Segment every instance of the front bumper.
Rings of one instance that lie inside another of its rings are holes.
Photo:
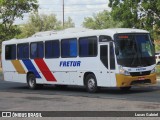
[[[156,74],[157,73],[154,73],[149,75],[143,76],[137,76],[131,77],[133,76],[127,76],[120,74],[116,74],[116,77],[117,87],[125,87],[129,86],[144,85],[149,85],[156,84],[157,83]],[[141,79],[142,78],[144,79]]]

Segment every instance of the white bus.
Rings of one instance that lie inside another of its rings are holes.
[[[53,32],[40,33],[28,38],[22,39],[14,39],[2,42],[2,65],[4,77],[4,80],[8,81],[24,83],[28,83],[29,88],[34,89],[41,87],[45,84],[64,85],[72,85],[85,86],[88,92],[96,92],[98,87],[118,87],[123,90],[129,90],[132,86],[141,85],[151,85],[156,84],[157,80],[156,81],[155,65],[156,67],[155,58],[154,46],[148,31],[137,29],[118,28],[118,29],[90,30],[75,31],[69,32],[65,31],[57,32]]]

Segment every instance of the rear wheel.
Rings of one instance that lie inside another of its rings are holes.
[[[88,92],[93,93],[97,92],[98,88],[97,85],[97,81],[95,75],[91,74],[87,75],[87,77],[85,79],[85,85]]]
[[[42,88],[44,86],[42,84],[38,84],[36,83],[36,79],[34,74],[29,74],[27,77],[27,83],[29,88],[32,89]]]

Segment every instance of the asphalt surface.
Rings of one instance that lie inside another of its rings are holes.
[[[83,87],[71,86],[66,87],[68,88],[58,88],[54,86],[48,85],[44,87],[41,89],[36,90],[32,90],[28,89],[27,85],[25,84],[9,82],[4,81],[0,79],[0,111],[160,111],[160,83],[159,81],[157,85],[153,86],[138,87],[134,87],[129,91],[121,91],[117,88],[104,88],[100,89],[98,93],[91,94],[87,92],[86,91]]]
[[[96,93],[90,93],[86,92],[85,88],[76,86],[69,86],[66,88],[58,88],[53,85],[46,85],[42,88],[37,90],[29,90],[26,84],[10,82],[0,80],[0,94],[9,93],[12,95],[13,94],[31,94],[35,96],[35,97],[31,97],[27,98],[27,96],[25,99],[35,100],[36,98],[36,95],[47,95],[52,96],[56,95],[76,97],[81,97],[92,98],[107,99],[124,100],[133,101],[152,102],[160,102],[160,82],[156,83],[158,84],[153,86],[148,86],[132,87],[131,90],[127,91],[121,91],[120,89],[116,88],[102,88]],[[43,97],[38,99],[39,100],[48,99]]]

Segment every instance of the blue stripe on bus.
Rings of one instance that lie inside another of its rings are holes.
[[[31,61],[32,60],[26,59],[28,60],[22,60],[24,64],[28,70],[29,72],[33,72],[36,78],[41,78],[41,77],[35,67]]]

